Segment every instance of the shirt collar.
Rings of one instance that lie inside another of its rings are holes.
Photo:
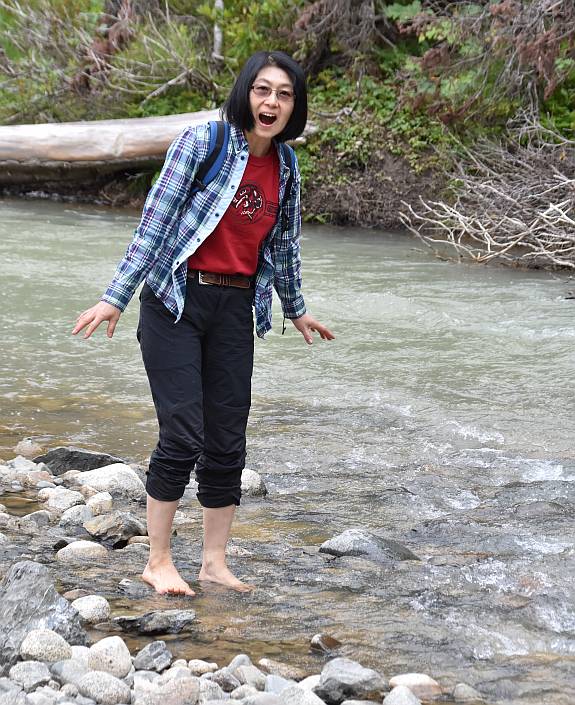
[[[242,130],[233,124],[230,124],[230,131],[231,139],[234,151],[236,154],[242,151],[248,151],[249,147],[248,143],[244,135]],[[276,141],[272,141],[277,151],[280,163],[280,167],[286,179],[289,175],[289,169],[286,165],[283,158],[283,153]]]

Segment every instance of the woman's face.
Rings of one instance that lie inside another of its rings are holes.
[[[254,121],[254,126],[250,132],[254,133],[259,137],[270,139],[281,133],[284,129],[290,118],[294,108],[294,92],[293,85],[288,74],[282,69],[275,66],[267,66],[258,72],[250,91],[250,105]],[[265,88],[272,90],[269,96],[265,96]]]

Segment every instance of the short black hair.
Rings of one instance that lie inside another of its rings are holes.
[[[274,138],[277,142],[283,142],[297,138],[304,130],[307,120],[307,92],[305,74],[303,70],[296,61],[287,54],[280,51],[259,51],[250,56],[242,68],[221,111],[223,118],[243,131],[250,131],[254,126],[254,119],[251,111],[249,97],[252,85],[259,72],[266,66],[276,66],[286,72],[290,78],[294,88],[294,108],[289,120],[283,131]]]

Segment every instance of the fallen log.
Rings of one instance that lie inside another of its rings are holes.
[[[162,164],[169,144],[187,126],[219,119],[219,110],[196,112],[157,117],[62,123],[4,126],[0,126],[0,186],[10,186],[42,184],[49,182],[81,182],[114,174],[118,172],[152,170]]]

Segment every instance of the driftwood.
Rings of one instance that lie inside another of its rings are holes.
[[[187,126],[219,119],[219,111],[213,110],[158,117],[33,125],[0,126],[0,185],[11,185],[41,183],[48,181],[70,181],[87,179],[94,175],[112,174],[121,171],[152,169],[163,162],[168,145]]]
[[[456,170],[449,175],[454,182],[454,198],[450,202],[421,199],[418,205],[403,203],[404,209],[400,216],[404,225],[434,250],[445,252],[445,244],[454,248],[460,258],[468,258],[482,264],[493,260],[519,266],[575,269],[575,142],[553,132],[536,123],[529,123],[524,116],[520,128],[511,133],[509,141],[501,143],[485,141],[466,151],[466,156],[456,164]]]

